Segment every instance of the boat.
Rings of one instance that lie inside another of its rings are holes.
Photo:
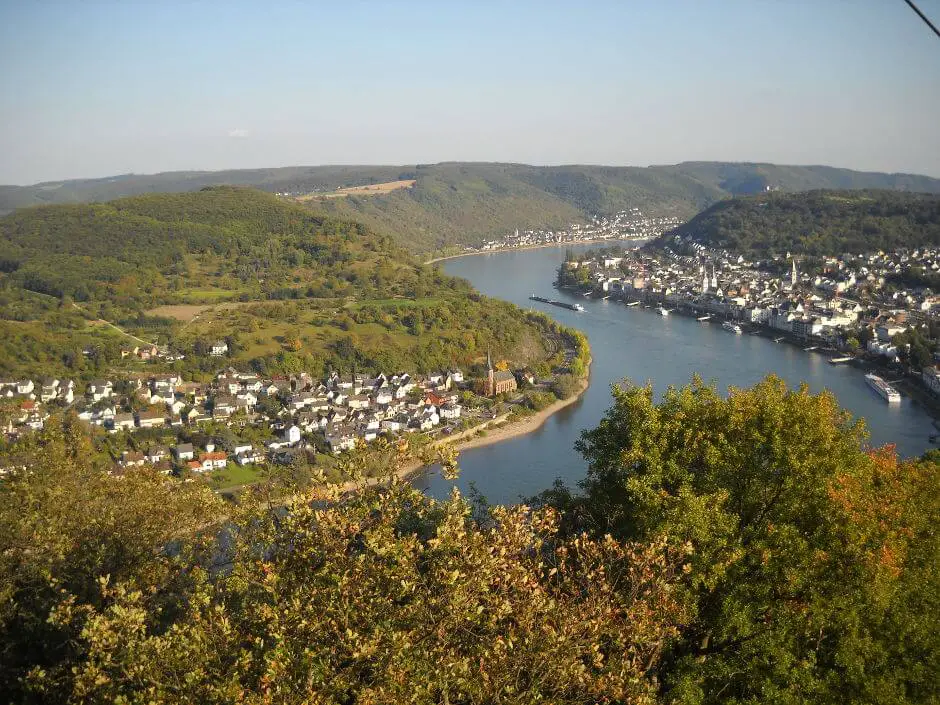
[[[580,312],[585,310],[581,304],[577,303],[570,303],[547,298],[547,297],[532,295],[528,298],[532,300]]]
[[[708,315],[703,315],[705,316],[698,317],[697,320],[701,322],[708,322],[712,316]]]
[[[738,335],[742,334],[742,330],[740,326],[730,321],[726,321],[721,324],[723,329]]]
[[[658,311],[660,315],[665,317],[669,315],[669,311],[663,307],[659,307]]]
[[[774,341],[775,343],[779,343],[784,340],[784,337],[782,335],[781,337],[775,338]]]
[[[631,307],[640,305],[640,302],[638,301],[632,301],[627,303],[626,302],[626,306]]]
[[[841,357],[835,357],[829,359],[829,363],[834,365],[849,362],[855,359],[851,356],[845,356]]]
[[[865,375],[866,382],[881,396],[890,403],[896,403],[901,401],[901,396],[897,390],[879,376],[870,373]]]
[[[818,346],[811,346],[809,347],[803,348],[804,351],[807,352],[818,350],[817,349]]]

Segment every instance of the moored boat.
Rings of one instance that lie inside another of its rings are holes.
[[[725,330],[733,333],[739,335],[743,332],[740,326],[730,321],[726,321],[722,323],[722,328]]]
[[[658,311],[660,315],[665,317],[670,315],[669,314],[669,310],[668,310],[663,307],[659,307]]]
[[[866,382],[883,398],[890,403],[896,403],[901,401],[901,396],[898,391],[882,378],[877,375],[869,373],[865,375]]]

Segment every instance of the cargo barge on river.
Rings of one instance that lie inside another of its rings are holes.
[[[532,300],[576,311],[584,311],[584,307],[580,304],[576,303],[573,304],[540,296],[532,295],[528,298]]]

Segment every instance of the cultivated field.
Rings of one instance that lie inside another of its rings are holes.
[[[410,180],[402,180],[358,186],[342,188],[326,193],[313,193],[295,197],[299,201],[306,201],[318,199],[324,199],[344,197],[354,195],[382,195],[397,190],[413,187],[416,181],[412,179]]]
[[[180,304],[176,305],[163,305],[147,311],[148,315],[175,319],[184,322],[189,322],[204,311],[212,307],[205,305]]]

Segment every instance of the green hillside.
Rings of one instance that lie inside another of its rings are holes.
[[[106,200],[141,193],[197,190],[207,185],[231,184],[252,186],[266,191],[301,196],[323,194],[344,187],[383,183],[403,179],[416,179],[415,187],[378,195],[359,195],[333,199],[314,198],[309,207],[341,217],[362,221],[379,233],[389,235],[413,252],[432,253],[506,234],[517,228],[555,227],[636,206],[651,214],[686,218],[717,202],[735,196],[759,194],[769,187],[787,192],[815,189],[886,189],[940,194],[940,180],[916,175],[868,173],[820,166],[787,166],[747,163],[690,162],[673,165],[643,167],[565,166],[538,167],[520,164],[486,163],[443,163],[430,165],[297,167],[211,172],[175,172],[153,175],[126,175],[103,179],[67,181],[24,187],[0,186],[0,212],[42,203],[71,203]]]
[[[663,236],[664,241],[674,234],[690,237],[699,242],[759,256],[791,251],[809,255],[828,255],[940,244],[940,195],[887,191],[842,191],[820,190],[794,194],[774,193],[725,201],[715,204],[669,234]]]
[[[0,375],[42,370],[92,374],[121,363],[120,350],[149,342],[167,344],[187,357],[175,366],[207,371],[221,363],[204,355],[206,345],[217,339],[227,339],[234,352],[230,360],[270,372],[337,367],[427,369],[471,362],[491,347],[495,354],[526,362],[544,358],[551,338],[545,319],[528,319],[514,306],[482,297],[466,283],[418,263],[386,235],[378,235],[362,224],[319,214],[261,191],[232,187],[212,187],[197,192],[138,196],[101,204],[46,206],[19,210],[0,221]]]

